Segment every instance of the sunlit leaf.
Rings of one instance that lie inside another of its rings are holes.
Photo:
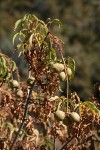
[[[69,57],[65,58],[66,65],[70,68],[72,72],[71,78],[72,80],[75,74],[75,60],[73,58]]]
[[[15,31],[22,22],[22,19],[20,19],[15,23],[15,27],[14,29]]]
[[[54,101],[58,99],[60,97],[56,96],[53,96],[55,97],[51,97],[51,98],[47,100],[51,101]]]
[[[18,44],[17,46],[18,50],[20,48],[22,44]]]
[[[56,107],[56,111],[59,110],[61,105],[63,101],[61,99],[60,101],[57,105]]]
[[[32,33],[29,39],[29,45],[32,46],[33,38],[35,36],[34,32],[33,35]]]
[[[27,21],[26,20],[28,21],[32,16],[31,14],[26,14],[23,19],[23,21]]]
[[[15,40],[19,34],[20,33],[16,33],[13,37],[13,46],[15,42]]]
[[[34,15],[32,15],[32,16],[36,22],[37,24],[38,22],[38,18]]]
[[[54,58],[57,58],[56,52],[54,48],[52,48],[50,49],[52,54]]]
[[[7,122],[7,125],[10,130],[10,131],[14,130],[14,128],[13,124],[12,124],[9,122]]]
[[[16,63],[13,61],[10,62],[12,66],[12,71],[15,71],[16,67]]]
[[[96,107],[93,103],[89,101],[86,101],[82,103],[87,106],[87,107],[93,111],[94,111],[100,115],[100,110],[96,108]]]
[[[6,76],[7,72],[8,68],[7,70],[7,66],[4,67],[3,65],[2,69],[2,73],[1,77],[4,78]]]
[[[52,148],[50,147],[53,146],[52,141],[51,143],[50,139],[46,139],[44,142],[44,144],[48,149]]]
[[[40,20],[39,19],[39,23],[45,26],[45,25],[44,21]]]
[[[60,28],[62,24],[60,20],[58,19],[54,19],[52,22],[56,23],[59,27]]]
[[[0,57],[0,62],[2,65],[2,66],[6,67],[6,61],[4,57]]]

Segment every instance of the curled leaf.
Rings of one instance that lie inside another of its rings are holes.
[[[16,69],[16,63],[13,61],[10,62],[12,66],[12,71],[15,71]]]
[[[18,19],[20,20],[17,20],[16,24],[15,22],[15,28],[14,29],[15,31],[22,22],[22,19]]]
[[[52,22],[56,23],[59,27],[60,28],[62,24],[62,22],[58,19],[54,19]]]

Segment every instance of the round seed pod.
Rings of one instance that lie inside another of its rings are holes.
[[[61,80],[64,81],[66,78],[65,72],[60,72],[59,75]]]
[[[27,81],[28,84],[31,85],[34,83],[35,79],[35,78],[31,76]]]
[[[70,78],[72,74],[72,70],[69,68],[67,68],[67,73]]]
[[[64,65],[60,63],[56,63],[51,66],[57,71],[60,72],[64,70]]]
[[[78,122],[80,122],[80,117],[78,113],[74,112],[73,111],[70,115],[70,117],[71,121]]]
[[[11,83],[13,88],[18,88],[19,86],[19,84],[17,80],[13,80],[12,83]]]
[[[58,110],[55,112],[55,116],[57,120],[63,120],[65,117],[65,112],[61,111],[62,110]]]
[[[23,96],[23,91],[22,90],[18,90],[16,94],[17,96],[22,98]]]

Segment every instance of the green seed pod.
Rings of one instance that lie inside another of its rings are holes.
[[[59,72],[63,71],[64,69],[64,65],[60,63],[56,63],[52,65],[55,70]]]
[[[18,90],[16,94],[17,96],[22,98],[23,96],[23,91],[22,90]]]
[[[80,122],[80,117],[78,113],[74,112],[73,111],[70,115],[70,119],[75,122]]]
[[[72,74],[72,70],[69,68],[67,68],[67,73],[70,78]]]
[[[55,117],[59,120],[63,120],[65,117],[65,112],[61,111],[62,110],[57,110],[55,113]]]
[[[12,83],[13,88],[18,88],[19,86],[19,84],[17,80],[13,80]]]
[[[65,72],[60,72],[59,75],[61,80],[64,81],[66,78]]]

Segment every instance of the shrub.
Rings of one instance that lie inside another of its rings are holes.
[[[28,65],[28,74],[27,81],[21,82],[17,67],[15,63],[8,57],[1,53],[0,56],[0,71],[1,83],[0,94],[1,98],[0,103],[1,107],[0,114],[0,149],[11,149],[33,150],[40,149],[49,150],[56,149],[56,145],[57,141],[61,143],[59,150],[67,149],[71,150],[78,149],[82,149],[86,148],[86,143],[89,149],[93,149],[94,138],[93,130],[95,129],[98,131],[100,123],[100,115],[99,104],[94,102],[89,101],[81,102],[79,97],[76,92],[73,92],[70,97],[69,92],[69,83],[73,79],[75,71],[75,61],[70,57],[64,57],[63,52],[63,41],[59,38],[51,31],[52,25],[57,24],[60,28],[61,22],[57,19],[51,20],[50,18],[45,22],[39,19],[33,15],[29,14],[26,15],[15,23],[15,33],[13,39],[14,46],[16,47],[15,50],[19,52],[19,56],[24,58]],[[66,96],[56,96],[57,92],[61,90],[60,83],[65,81],[67,85]],[[60,76],[62,71],[66,78],[65,80],[61,80]],[[88,141],[91,141],[90,145],[88,145]],[[16,75],[17,80],[13,79]]]

